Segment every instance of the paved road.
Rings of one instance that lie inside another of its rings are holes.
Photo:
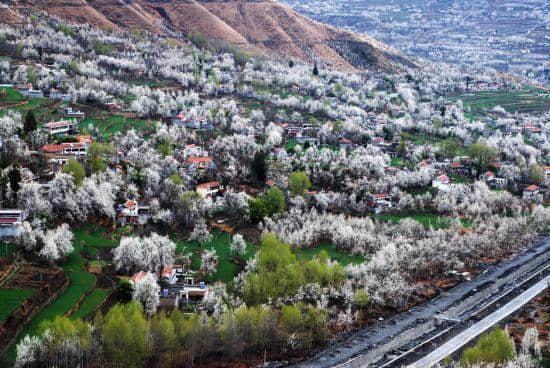
[[[429,332],[430,325],[424,329],[420,328],[436,316],[441,314],[463,301],[469,296],[475,294],[500,280],[504,280],[524,265],[532,261],[542,259],[547,261],[550,248],[550,237],[545,237],[533,247],[510,260],[491,267],[482,274],[470,281],[462,283],[423,305],[397,315],[387,320],[367,328],[357,333],[345,341],[334,345],[320,352],[309,360],[299,363],[294,367],[307,368],[326,368],[338,366],[344,368],[355,367],[376,366],[378,358],[418,338],[423,334]]]
[[[457,335],[423,358],[408,366],[410,368],[429,368],[434,366],[446,357],[454,353],[476,337],[515,312],[547,288],[550,282],[550,276],[546,277],[511,301],[485,318]]]

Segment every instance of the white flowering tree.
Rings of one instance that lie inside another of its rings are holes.
[[[241,234],[235,234],[232,238],[230,245],[230,251],[233,256],[239,258],[243,258],[246,254],[247,247],[246,242]]]
[[[207,244],[205,243],[211,242],[210,241],[212,237],[204,219],[205,218],[201,218],[196,224],[193,229],[189,237],[190,242],[191,241],[195,241],[202,245]]]
[[[124,270],[127,274],[132,270],[141,268],[145,266],[145,262],[143,258],[142,248],[140,239],[137,237],[122,237],[119,246],[114,249],[113,252],[114,257],[113,258],[114,263],[117,270]]]
[[[43,237],[43,246],[39,253],[40,256],[50,262],[56,261],[64,257],[73,251],[72,241],[73,239],[73,234],[67,224],[63,224],[54,230],[47,230]]]
[[[206,276],[211,276],[216,272],[218,264],[218,257],[215,250],[213,249],[211,250],[204,250],[201,255],[201,259],[200,272]]]
[[[146,276],[134,285],[133,299],[139,301],[143,304],[145,312],[150,316],[156,313],[160,300],[159,293],[160,295],[160,288],[154,275],[148,272]]]

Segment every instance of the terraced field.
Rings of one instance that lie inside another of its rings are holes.
[[[3,288],[0,288],[0,299],[3,303],[0,303],[0,323],[1,323],[28,298],[34,294],[36,290],[29,289]]]
[[[95,310],[98,305],[104,301],[109,294],[111,290],[110,289],[96,288],[91,291],[91,293],[86,296],[76,312],[71,315],[71,318],[75,319],[79,318],[83,319],[90,316]]]
[[[545,111],[550,110],[550,91],[529,86],[525,86],[522,90],[514,91],[482,91],[470,94],[466,94],[446,97],[447,100],[453,101],[462,100],[465,109],[470,109],[468,117],[473,118],[478,118],[487,114],[487,112],[497,106],[501,106],[507,111],[511,113],[519,112],[520,113],[539,113]]]
[[[104,300],[110,291],[109,289],[98,288],[94,288],[95,278],[94,274],[84,270],[84,260],[82,256],[83,249],[97,249],[97,247],[106,247],[111,248],[118,245],[118,239],[110,239],[106,237],[106,229],[101,227],[97,228],[89,225],[74,230],[75,238],[73,245],[74,249],[66,261],[62,266],[68,276],[70,283],[67,289],[57,297],[54,301],[39,312],[30,323],[27,324],[19,335],[18,342],[26,335],[37,335],[40,331],[40,326],[44,321],[52,319],[57,316],[66,314],[79,302],[83,295],[87,294],[76,312],[71,315],[75,318],[84,318],[94,311],[96,307]],[[8,361],[13,362],[16,356],[16,344],[7,352],[7,357]]]

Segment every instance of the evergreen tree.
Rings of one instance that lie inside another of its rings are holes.
[[[267,156],[265,152],[262,151],[255,154],[252,164],[252,168],[255,175],[258,180],[259,181],[263,183],[266,179],[267,166],[266,163],[266,156]]]
[[[15,166],[9,171],[8,177],[9,175],[9,181],[11,190],[16,193],[17,193],[20,187],[21,177],[19,167]]]
[[[30,109],[26,115],[24,125],[24,131],[27,133],[31,132],[37,129],[38,125],[38,122],[33,111],[31,110]]]

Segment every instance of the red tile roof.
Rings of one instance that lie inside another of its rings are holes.
[[[169,278],[173,271],[173,267],[171,266],[164,266],[164,267],[162,271],[162,277],[164,277]]]
[[[17,218],[0,218],[0,224],[13,224],[17,222],[18,222],[19,219]]]
[[[441,182],[444,183],[449,181],[449,178],[445,175],[441,175],[436,178],[436,179]]]
[[[44,152],[49,153],[58,153],[63,151],[63,146],[61,145],[50,144],[49,145],[45,145],[40,149]]]
[[[209,182],[201,184],[196,187],[199,189],[209,189],[220,186],[221,185],[220,182],[215,181],[213,182]]]
[[[539,189],[538,186],[533,184],[529,186],[524,189],[525,191],[534,192],[538,190]]]
[[[460,162],[452,162],[450,166],[453,168],[460,168],[462,166]]]
[[[212,158],[208,157],[189,157],[187,160],[188,163],[207,163],[212,162]]]
[[[66,126],[75,125],[75,122],[68,120],[63,121],[51,122],[50,122],[46,124],[45,125],[46,128],[56,128]]]
[[[86,143],[78,142],[70,142],[68,143],[61,143],[61,147],[64,149],[71,148],[84,148],[86,147]]]
[[[133,284],[135,284],[140,281],[146,277],[147,273],[143,271],[139,271],[139,272],[133,274],[130,280]]]

